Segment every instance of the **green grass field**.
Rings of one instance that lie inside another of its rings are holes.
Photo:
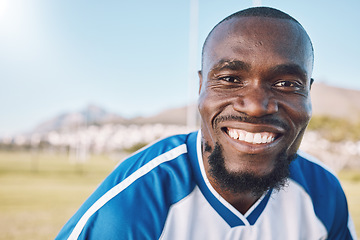
[[[70,218],[88,196],[94,191],[97,186],[109,173],[115,166],[118,163],[104,156],[95,156],[90,158],[86,163],[81,165],[72,163],[66,155],[52,154],[37,154],[13,152],[0,152],[0,239],[8,240],[17,239],[53,239],[66,221]],[[348,197],[349,206],[356,228],[358,235],[360,232],[360,171],[352,170],[339,173],[343,186]]]

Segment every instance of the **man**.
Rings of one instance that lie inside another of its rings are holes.
[[[202,120],[200,132],[175,136],[162,140],[132,155],[115,169],[63,228],[57,239],[257,239],[356,239],[343,191],[336,177],[316,162],[298,151],[301,140],[311,116],[310,88],[312,83],[313,53],[312,43],[306,32],[295,19],[276,9],[262,7],[247,9],[234,14],[220,22],[211,32],[204,43],[202,57],[202,69],[199,73],[200,81],[200,93],[198,105]]]

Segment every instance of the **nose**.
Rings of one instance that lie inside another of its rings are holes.
[[[276,113],[278,110],[278,104],[270,88],[269,90],[266,86],[254,85],[256,86],[247,86],[242,92],[238,94],[234,103],[234,110],[244,113],[249,116],[260,117]]]

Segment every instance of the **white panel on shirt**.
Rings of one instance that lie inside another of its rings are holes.
[[[250,226],[240,226],[231,228],[227,223],[214,209],[205,198],[197,186],[192,193],[171,207],[160,239],[175,240],[193,239],[220,240],[226,239],[231,240],[237,239],[256,240],[293,240],[326,239],[327,233],[325,227],[315,215],[310,197],[298,184],[290,180],[289,184],[285,189],[278,192],[273,192],[264,210],[254,225]]]

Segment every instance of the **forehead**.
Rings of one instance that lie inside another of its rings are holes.
[[[262,60],[268,62],[269,58],[275,61],[296,61],[292,63],[306,65],[305,67],[310,64],[312,66],[313,56],[311,43],[304,29],[296,22],[286,19],[280,19],[265,17],[238,17],[225,21],[217,26],[210,35],[204,48],[203,57],[203,65],[211,65],[217,61],[229,59],[235,60],[239,58],[246,58],[246,62],[258,62]]]

